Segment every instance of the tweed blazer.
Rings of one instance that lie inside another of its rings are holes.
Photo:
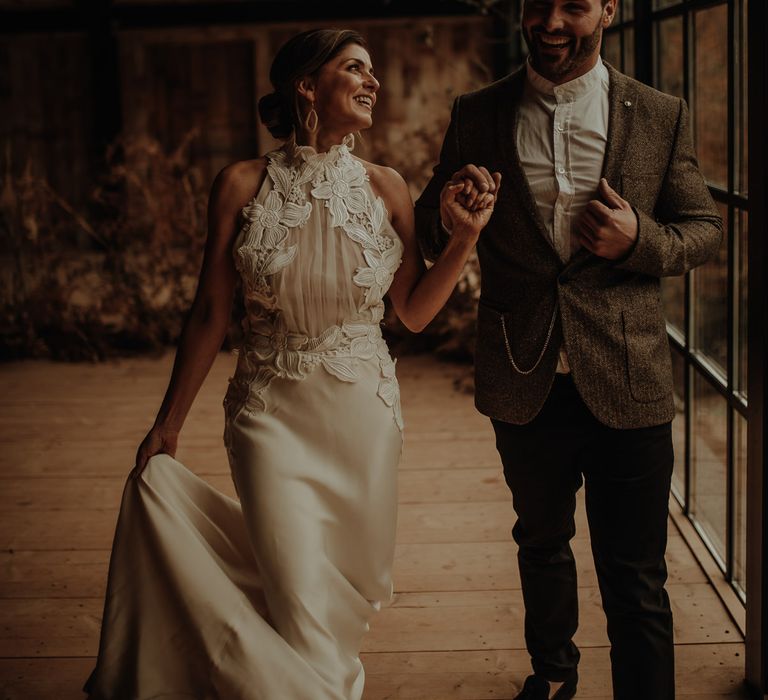
[[[528,423],[540,411],[554,379],[560,345],[565,345],[575,387],[596,418],[612,428],[638,428],[669,422],[674,416],[671,360],[660,293],[660,277],[680,275],[704,262],[719,249],[723,224],[697,163],[690,134],[688,109],[684,101],[653,89],[608,67],[610,78],[608,135],[602,173],[612,187],[633,206],[638,222],[638,237],[631,251],[618,262],[601,258],[582,248],[565,264],[556,253],[520,163],[516,145],[517,113],[525,82],[524,68],[478,91],[456,98],[438,162],[430,182],[416,203],[417,235],[426,256],[434,258],[446,242],[439,223],[439,196],[444,183],[463,165],[471,163],[502,173],[501,188],[492,217],[476,245],[481,269],[481,293],[478,310],[475,356],[475,402],[479,411],[493,418],[516,424]]]

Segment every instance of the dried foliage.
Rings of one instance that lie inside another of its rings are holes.
[[[204,239],[205,188],[189,159],[190,133],[173,152],[167,153],[154,141],[146,137],[122,138],[108,150],[106,174],[95,189],[85,212],[77,211],[36,174],[29,164],[16,176],[7,151],[0,201],[0,318],[2,358],[43,357],[72,360],[96,360],[119,354],[160,349],[178,337],[183,317],[193,298]]]
[[[0,359],[15,359],[28,357],[94,361],[121,355],[160,350],[177,341],[185,315],[193,299],[204,244],[206,187],[199,172],[190,161],[189,146],[195,134],[190,132],[170,154],[146,135],[121,139],[108,150],[106,173],[97,184],[84,211],[79,211],[60,196],[29,164],[16,176],[7,153],[0,198]],[[431,351],[454,360],[471,360],[474,343],[476,305],[479,294],[479,268],[473,257],[445,308],[422,334],[410,334],[389,309],[385,332],[398,353]],[[417,194],[430,176],[442,138],[442,125],[408,127],[388,129],[386,141],[370,144],[373,158],[396,166]]]
[[[480,273],[477,258],[473,255],[468,262],[452,294],[444,307],[430,324],[419,334],[410,333],[397,318],[392,308],[388,305],[385,317],[385,334],[390,345],[397,355],[430,352],[444,359],[461,362],[469,362],[473,359],[476,331],[476,320],[477,304],[480,293]]]
[[[165,153],[157,142],[146,137],[122,138],[108,150],[106,174],[95,188],[85,211],[77,211],[27,165],[15,177],[7,153],[0,197],[0,359],[44,358],[93,361],[121,355],[160,350],[178,340],[183,319],[193,299],[205,235],[206,188],[198,171],[189,163],[189,144],[194,135],[190,133],[172,153]],[[385,330],[398,353],[434,351],[439,355],[458,360],[471,360],[474,339],[476,305],[479,294],[479,269],[473,257],[445,308],[421,335],[412,335],[389,309]],[[402,135],[410,147],[396,150],[404,158],[393,165],[417,188],[427,180],[443,133],[436,129]]]

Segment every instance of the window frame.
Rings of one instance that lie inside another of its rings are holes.
[[[749,685],[768,692],[768,606],[765,587],[768,580],[768,478],[768,459],[766,455],[768,379],[768,303],[768,244],[763,240],[768,229],[768,139],[763,133],[768,107],[768,43],[763,35],[768,22],[768,3],[757,0],[677,0],[664,8],[649,0],[619,0],[620,4],[634,8],[630,22],[621,17],[605,34],[619,33],[623,48],[625,31],[635,31],[635,77],[648,84],[655,85],[655,29],[662,20],[683,17],[683,94],[691,105],[695,87],[691,73],[694,67],[694,13],[719,6],[727,6],[728,75],[727,114],[728,128],[727,145],[728,171],[726,188],[708,185],[714,199],[727,210],[727,358],[725,372],[693,344],[693,272],[684,276],[684,329],[667,324],[671,350],[683,361],[685,417],[684,491],[672,490],[683,514],[693,525],[746,610],[746,675]],[[691,511],[692,396],[694,375],[701,377],[726,401],[727,409],[726,524],[725,558],[719,557],[713,545]],[[746,549],[746,592],[734,580],[736,479],[738,415],[747,422]],[[741,312],[738,268],[743,225],[747,225],[747,376],[744,388],[739,340]],[[741,162],[744,116],[748,121],[749,155],[746,195],[741,181],[744,170]],[[743,42],[748,39],[749,55],[744,55]],[[625,69],[623,50],[621,70]]]

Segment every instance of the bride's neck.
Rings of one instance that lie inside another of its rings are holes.
[[[319,129],[315,132],[309,132],[302,129],[297,132],[295,138],[297,146],[309,146],[319,153],[326,152],[334,146],[342,144],[347,134],[339,132],[330,132]]]

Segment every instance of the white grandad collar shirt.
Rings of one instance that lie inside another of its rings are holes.
[[[527,62],[527,80],[518,113],[516,141],[521,164],[551,242],[563,262],[567,262],[580,246],[574,228],[575,223],[589,201],[596,197],[606,149],[609,115],[609,73],[599,56],[597,63],[587,74],[558,86],[539,75]],[[565,372],[569,370],[565,350],[561,348],[558,372]]]

